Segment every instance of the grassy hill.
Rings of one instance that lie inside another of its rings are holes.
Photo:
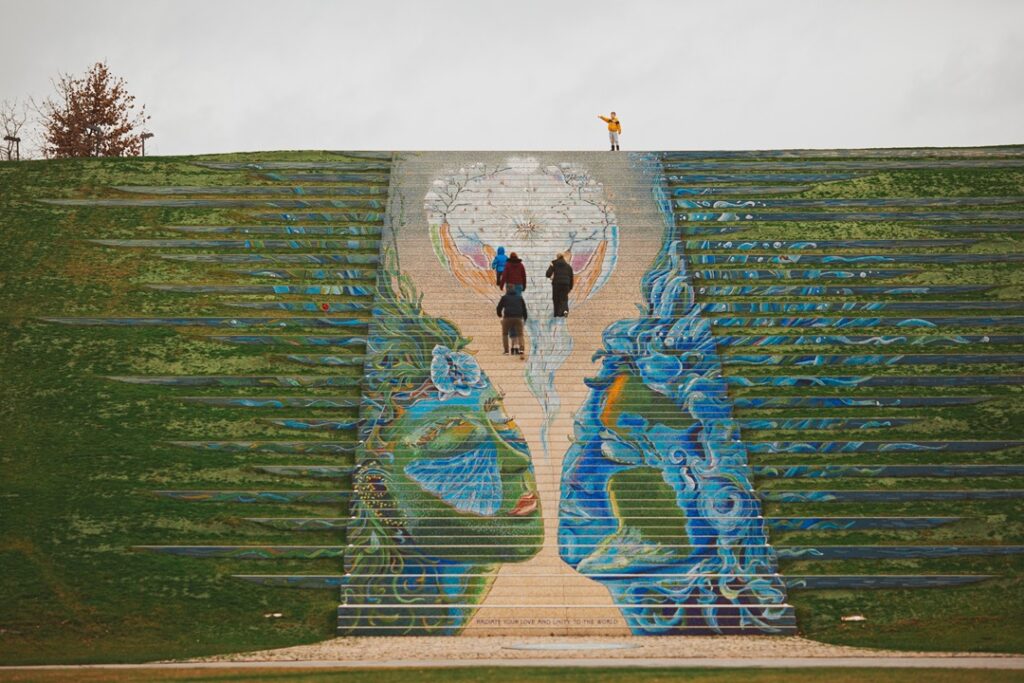
[[[256,376],[297,371],[278,348],[213,341],[210,330],[164,326],[68,326],[42,321],[45,316],[233,316],[217,300],[146,288],[157,283],[250,283],[251,277],[90,243],[89,239],[175,237],[158,226],[235,224],[249,220],[244,209],[229,207],[65,206],[41,203],[40,199],[124,197],[114,186],[281,186],[255,169],[199,166],[196,161],[337,161],[339,155],[312,152],[182,158],[40,161],[0,164],[0,569],[4,610],[0,617],[0,663],[137,661],[283,646],[315,641],[334,635],[337,590],[277,590],[237,581],[232,575],[268,571],[265,560],[229,558],[194,559],[134,551],[134,546],[166,543],[235,544],[295,543],[294,533],[244,521],[248,517],[281,515],[282,505],[264,501],[245,505],[195,504],[158,497],[156,490],[323,490],[322,482],[277,476],[254,467],[290,462],[282,455],[181,447],[171,441],[216,438],[238,440],[287,439],[290,433],[244,407],[213,407],[179,399],[188,396],[248,395],[244,388],[178,389],[110,381],[111,376],[236,373]],[[825,641],[893,648],[1024,652],[1024,558],[1018,555],[916,560],[782,561],[782,573],[980,573],[998,577],[972,586],[921,590],[811,590],[790,592],[803,635]],[[772,534],[772,544],[1024,544],[1024,502],[1019,500],[931,502],[886,507],[886,514],[962,516],[961,522],[926,531]],[[1024,171],[980,168],[892,170],[807,187],[791,198],[1024,197]],[[927,413],[928,420],[887,434],[885,438],[1021,440],[1024,411],[1020,386],[984,387],[997,401]],[[935,235],[912,225],[820,222],[754,227],[738,236],[745,239],[923,239]],[[992,300],[1021,301],[1024,270],[1017,263],[956,265],[928,276],[936,283],[997,283]],[[801,505],[767,503],[765,515],[865,515],[879,508],[859,503]],[[987,232],[965,252],[1022,252],[1024,231]],[[272,572],[337,574],[341,564],[335,559],[294,560],[275,559]],[[892,490],[964,488],[963,480],[875,479],[873,486]],[[1023,463],[1020,448],[993,454],[951,454],[963,463]],[[301,543],[328,546],[344,544],[344,532],[308,531]],[[1021,477],[974,479],[972,488],[1021,489]],[[771,464],[836,464],[828,456],[791,456],[772,459]],[[758,479],[760,489],[821,487],[821,483]],[[1020,373],[1019,366],[1005,363],[972,367],[972,373]],[[324,505],[288,504],[288,515],[324,515]],[[332,387],[278,391],[279,395],[338,396]],[[747,441],[802,437],[744,430]],[[864,488],[863,481],[839,479],[827,484],[833,490]],[[979,389],[936,389],[921,394],[963,396]],[[312,408],[307,416],[337,417],[340,411]],[[841,615],[866,615],[867,622],[844,623]],[[773,417],[780,412],[752,411],[741,417]],[[999,352],[1023,352],[1024,345],[1010,345]],[[808,393],[779,388],[778,396]],[[318,352],[308,344],[288,351]],[[356,377],[358,369],[330,371]],[[837,347],[814,352],[853,353]],[[765,394],[748,388],[736,396]],[[311,438],[354,439],[338,434]]]

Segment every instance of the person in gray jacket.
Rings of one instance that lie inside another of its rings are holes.
[[[574,273],[572,267],[566,260],[564,254],[559,253],[546,272],[546,277],[551,280],[554,311],[554,317],[566,317],[568,313],[568,298],[574,283]]]
[[[524,324],[528,317],[527,305],[517,288],[513,286],[512,291],[506,292],[498,302],[496,310],[498,317],[501,318],[503,350],[505,355],[510,354],[510,337],[511,339],[511,353],[523,359],[525,348],[525,335]]]

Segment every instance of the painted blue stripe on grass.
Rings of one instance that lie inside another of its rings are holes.
[[[807,375],[803,376],[785,375],[781,376],[734,376],[725,378],[728,385],[739,388],[768,386],[774,387],[851,387],[914,386],[934,387],[979,386],[1019,386],[1024,384],[1024,375],[967,375],[945,376],[830,376]]]
[[[945,464],[926,464],[922,465],[755,465],[750,468],[755,476],[764,478],[785,479],[819,478],[823,479],[840,478],[936,478],[1024,476],[1024,465],[967,465]]]
[[[992,400],[991,396],[922,397],[918,396],[874,397],[800,396],[788,397],[765,396],[761,397],[739,397],[732,400],[735,409],[769,409],[814,408],[834,409],[851,408],[876,408],[880,407],[893,408],[944,407],[980,404]]]

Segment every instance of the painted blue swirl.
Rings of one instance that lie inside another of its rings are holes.
[[[596,377],[586,381],[592,391],[575,417],[575,439],[563,462],[559,536],[560,557],[579,571],[605,584],[635,634],[754,632],[779,632],[792,627],[793,617],[778,577],[774,552],[767,543],[759,502],[751,487],[745,449],[733,419],[710,326],[694,299],[680,243],[669,238],[641,286],[648,314],[611,324],[603,334],[604,347],[595,356],[602,364]],[[615,499],[618,476],[631,471],[656,472],[681,514],[677,543],[660,540],[643,528],[643,521],[623,519]],[[616,401],[627,383],[653,401],[670,402],[679,409],[674,416],[661,409],[644,414],[643,400]],[[671,203],[660,186],[654,185],[655,197],[664,212],[670,215]]]

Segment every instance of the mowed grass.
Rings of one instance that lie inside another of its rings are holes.
[[[347,681],[373,681],[377,683],[404,683],[413,679],[416,683],[508,682],[611,683],[619,681],[634,683],[662,683],[670,681],[691,681],[699,683],[793,683],[827,680],[831,683],[863,683],[867,681],[882,683],[922,682],[929,683],[1006,683],[1023,680],[1021,672],[1011,670],[839,668],[786,669],[739,668],[735,669],[703,669],[689,668],[671,669],[539,667],[500,667],[321,669],[314,670],[261,668],[257,669],[169,669],[42,671],[0,671],[0,680],[13,683],[69,680],[69,673],[80,683],[135,683],[141,681],[185,681],[197,683],[209,681],[274,681],[308,683]]]
[[[156,489],[277,488],[330,488],[303,480],[278,480],[250,469],[253,463],[283,463],[283,456],[201,452],[170,446],[167,440],[215,438],[289,438],[243,410],[212,409],[179,401],[176,397],[199,393],[246,393],[242,390],[181,390],[120,384],[106,380],[106,375],[294,371],[262,349],[215,344],[166,328],[71,327],[40,322],[45,315],[149,315],[193,309],[196,314],[218,314],[192,297],[145,291],[145,282],[197,281],[203,274],[138,251],[99,248],[82,241],[94,237],[148,237],[148,225],[239,221],[231,212],[195,210],[61,208],[38,203],[37,199],[110,193],[109,186],[124,184],[245,184],[259,181],[245,172],[215,172],[178,159],[31,162],[0,165],[0,439],[0,578],[0,663],[143,661],[313,642],[333,635],[337,591],[272,590],[237,581],[231,574],[276,571],[339,573],[338,563],[199,560],[135,552],[134,545],[172,543],[296,543],[294,536],[242,522],[240,517],[282,514],[281,507],[188,504],[156,498]],[[305,534],[301,542],[326,545],[343,543],[337,534]],[[324,508],[292,507],[284,514],[323,515]]]

